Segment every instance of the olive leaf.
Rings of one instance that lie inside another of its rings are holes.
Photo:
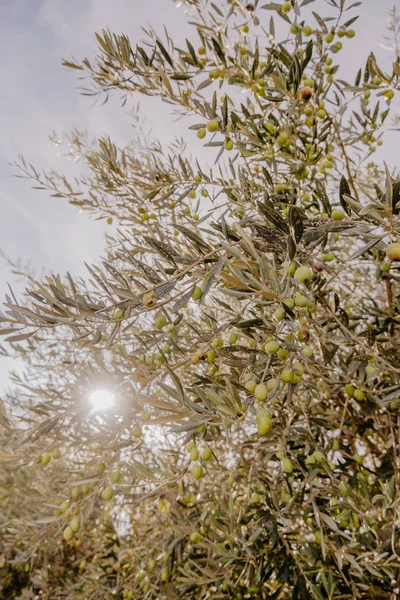
[[[284,233],[288,234],[289,230],[288,226],[286,222],[277,211],[273,208],[269,202],[258,202],[257,206],[264,217],[274,225],[278,229]]]
[[[350,208],[346,200],[346,196],[351,196],[351,191],[348,183],[345,177],[343,176],[342,176],[340,181],[339,194],[339,200],[342,207],[349,216],[351,213]]]

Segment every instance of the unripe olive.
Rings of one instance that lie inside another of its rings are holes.
[[[281,464],[282,470],[287,474],[291,474],[293,471],[293,465],[290,459],[288,458],[284,458],[283,460],[282,458]]]
[[[266,383],[266,385],[268,392],[272,392],[277,386],[279,382],[277,378],[270,378]]]
[[[342,516],[339,520],[339,524],[342,529],[347,529],[349,525],[349,517],[347,516],[343,517]]]
[[[337,220],[342,220],[345,218],[345,214],[343,209],[341,208],[335,208],[334,210],[333,208],[331,215],[332,219]]]
[[[78,499],[80,495],[80,491],[79,487],[74,487],[71,492],[71,496],[73,500],[77,500]]]
[[[363,93],[363,97],[366,101],[367,100],[369,99],[371,94],[370,90],[365,90]]]
[[[283,300],[283,304],[285,304],[289,309],[293,310],[295,303],[294,299],[289,297]]]
[[[201,299],[203,292],[201,287],[199,286],[195,286],[192,293],[192,299],[195,301],[197,301]]]
[[[334,31],[333,33],[332,31],[327,34],[326,33],[325,39],[327,43],[331,43],[333,41],[334,37]]]
[[[79,517],[73,517],[70,523],[70,526],[73,531],[74,532],[78,532],[81,527],[81,525]]]
[[[312,274],[311,270],[307,267],[303,266],[297,268],[294,274],[294,278],[303,283],[307,283],[311,280]]]
[[[53,459],[57,459],[61,457],[61,452],[57,447],[52,453],[52,457]]]
[[[202,453],[202,459],[205,461],[207,461],[211,459],[213,452],[212,454],[212,449],[209,447],[205,447]]]
[[[264,122],[263,124],[265,128],[270,134],[274,134],[276,129],[274,124],[271,122]]]
[[[194,532],[190,534],[190,538],[189,538],[191,543],[198,543],[202,540],[202,536],[197,532]]]
[[[308,307],[310,303],[309,299],[305,296],[301,294],[297,294],[294,299],[296,307]]]
[[[320,451],[319,450],[315,450],[313,454],[314,457],[316,462],[318,463],[322,463],[325,459],[325,458],[324,454]]]
[[[303,365],[299,362],[298,363],[297,361],[292,364],[292,368],[296,375],[303,375],[304,373],[304,369]]]
[[[121,478],[121,474],[119,470],[115,470],[110,473],[110,478],[112,482],[116,484],[120,482]]]
[[[149,291],[144,294],[143,299],[143,304],[146,308],[150,308],[156,305],[157,301],[157,299],[156,295],[154,291]]]
[[[218,369],[217,365],[212,363],[207,371],[207,375],[211,377],[215,375]]]
[[[237,342],[238,336],[235,332],[231,332],[233,333],[230,333],[228,340],[231,345],[235,344]]]
[[[104,488],[101,494],[102,499],[106,501],[107,501],[111,500],[114,494],[114,490],[113,490],[112,486],[109,485]]]
[[[263,436],[270,432],[272,428],[272,419],[271,415],[268,410],[263,407],[259,407],[256,412],[256,418],[258,434],[261,436]]]
[[[73,529],[69,526],[68,526],[64,529],[63,534],[63,536],[64,540],[68,542],[73,538],[74,534],[74,533]]]
[[[232,140],[231,139],[227,139],[225,143],[225,148],[227,151],[231,151],[234,147],[234,144]]]
[[[255,387],[254,392],[255,397],[258,401],[263,402],[265,401],[268,396],[268,390],[266,385],[262,383],[260,383]]]
[[[197,461],[199,457],[199,452],[196,446],[190,450],[190,457],[191,461]]]
[[[322,262],[331,262],[335,259],[335,255],[331,252],[323,254],[321,257],[320,256]]]
[[[291,383],[293,382],[294,374],[290,369],[284,368],[280,374],[280,380],[284,383]]]
[[[396,242],[392,243],[387,246],[385,252],[389,259],[395,261],[399,261],[400,259],[400,243]]]
[[[307,37],[311,35],[312,33],[312,28],[309,26],[304,26],[302,30],[303,35]]]
[[[265,344],[264,349],[267,352],[271,354],[275,354],[279,351],[280,347],[279,343],[273,340],[272,340],[270,341],[269,341]]]
[[[302,348],[301,352],[303,356],[307,358],[311,358],[313,355],[313,350],[310,346],[306,345]]]
[[[284,308],[283,307],[279,307],[275,310],[274,315],[277,320],[281,320],[285,319],[286,316],[286,312]]]
[[[193,355],[191,359],[191,363],[192,365],[196,365],[199,364],[200,360],[202,356],[202,354],[197,352],[197,353]]]
[[[354,514],[352,514],[352,518],[354,527],[355,529],[359,529],[360,527],[360,521],[358,515]]]
[[[197,137],[200,139],[204,139],[206,135],[206,129],[202,127],[197,130]]]
[[[281,359],[285,359],[287,356],[289,351],[285,348],[280,348],[277,353],[277,356]]]
[[[41,464],[46,465],[51,461],[51,455],[49,453],[44,453],[42,456]]]
[[[285,145],[288,141],[289,139],[286,133],[280,133],[277,137],[277,143],[281,146]]]
[[[292,382],[293,384],[297,384],[301,382],[302,378],[302,375],[297,373],[293,373],[293,378]]]
[[[355,389],[354,394],[354,398],[359,401],[363,401],[365,399],[365,395],[363,391],[364,390],[359,389]]]
[[[210,120],[207,125],[207,128],[209,132],[215,132],[219,129],[219,125],[217,121],[215,120]]]
[[[256,389],[257,385],[256,381],[252,380],[250,380],[245,383],[245,388],[248,392],[253,393],[254,393],[255,389]]]
[[[212,339],[211,345],[213,348],[217,348],[223,346],[223,341],[221,337],[218,337],[213,340]]]
[[[201,478],[203,474],[203,467],[200,465],[194,465],[191,470],[191,473],[194,478],[198,480],[201,479]]]
[[[158,329],[162,329],[165,325],[167,321],[166,317],[164,313],[160,313],[162,314],[157,315],[154,321],[155,327]]]
[[[353,38],[355,35],[355,31],[352,29],[348,29],[346,32],[346,37],[351,38]]]
[[[206,354],[206,358],[209,363],[213,363],[214,362],[216,358],[216,353],[213,351],[215,350],[209,349]]]

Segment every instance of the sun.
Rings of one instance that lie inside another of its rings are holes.
[[[97,389],[91,393],[89,397],[89,401],[93,407],[94,411],[103,411],[112,408],[115,404],[115,397],[114,393],[108,390],[104,389]]]

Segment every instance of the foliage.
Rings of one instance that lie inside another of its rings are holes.
[[[63,63],[83,77],[83,94],[102,96],[120,92],[124,103],[135,93],[158,97],[190,120],[187,140],[203,149],[193,161],[182,139],[168,147],[140,136],[126,148],[119,148],[106,136],[93,143],[77,130],[63,139],[86,167],[86,173],[72,182],[56,172],[42,172],[20,159],[19,173],[41,188],[111,224],[103,261],[88,266],[88,281],[53,275],[36,282],[30,275],[23,304],[10,292],[1,321],[7,352],[24,357],[25,373],[15,376],[2,410],[1,543],[0,584],[6,597],[36,598],[170,598],[368,599],[399,598],[399,337],[400,182],[386,167],[372,162],[372,154],[382,142],[400,72],[397,56],[391,73],[384,73],[371,53],[352,84],[339,78],[339,54],[354,46],[355,2],[328,0],[326,17],[316,14],[323,2],[248,3],[187,0],[185,6],[194,37],[180,49],[165,31],[161,37],[149,28],[144,43],[133,46],[126,36],[103,31],[97,38],[99,49],[95,60]],[[95,411],[88,400],[98,389],[114,394],[114,407]],[[203,152],[215,162],[211,168],[204,165]],[[395,12],[391,32],[397,33]]]

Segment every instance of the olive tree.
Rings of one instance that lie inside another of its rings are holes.
[[[348,0],[264,2],[185,0],[184,5],[193,36],[179,48],[167,32],[145,31],[145,39],[138,43],[108,31],[97,34],[98,50],[94,60],[63,61],[80,78],[83,94],[106,98],[115,93],[124,103],[139,95],[156,96],[186,121],[187,136],[169,145],[140,137],[122,149],[105,136],[93,142],[77,131],[63,137],[86,168],[74,181],[19,160],[17,172],[37,186],[110,224],[103,260],[87,266],[87,280],[53,274],[37,282],[27,273],[27,290],[22,300],[9,293],[2,316],[3,352],[24,358],[24,374],[15,376],[2,410],[1,533],[0,583],[10,596],[77,599],[144,598],[399,599],[400,389],[399,336],[400,182],[386,165],[373,162],[373,153],[397,118],[391,112],[400,73],[397,45],[398,17],[392,10],[390,28],[396,50],[389,73],[379,66],[372,51],[350,82],[340,78],[340,59],[354,53],[358,2]]]

